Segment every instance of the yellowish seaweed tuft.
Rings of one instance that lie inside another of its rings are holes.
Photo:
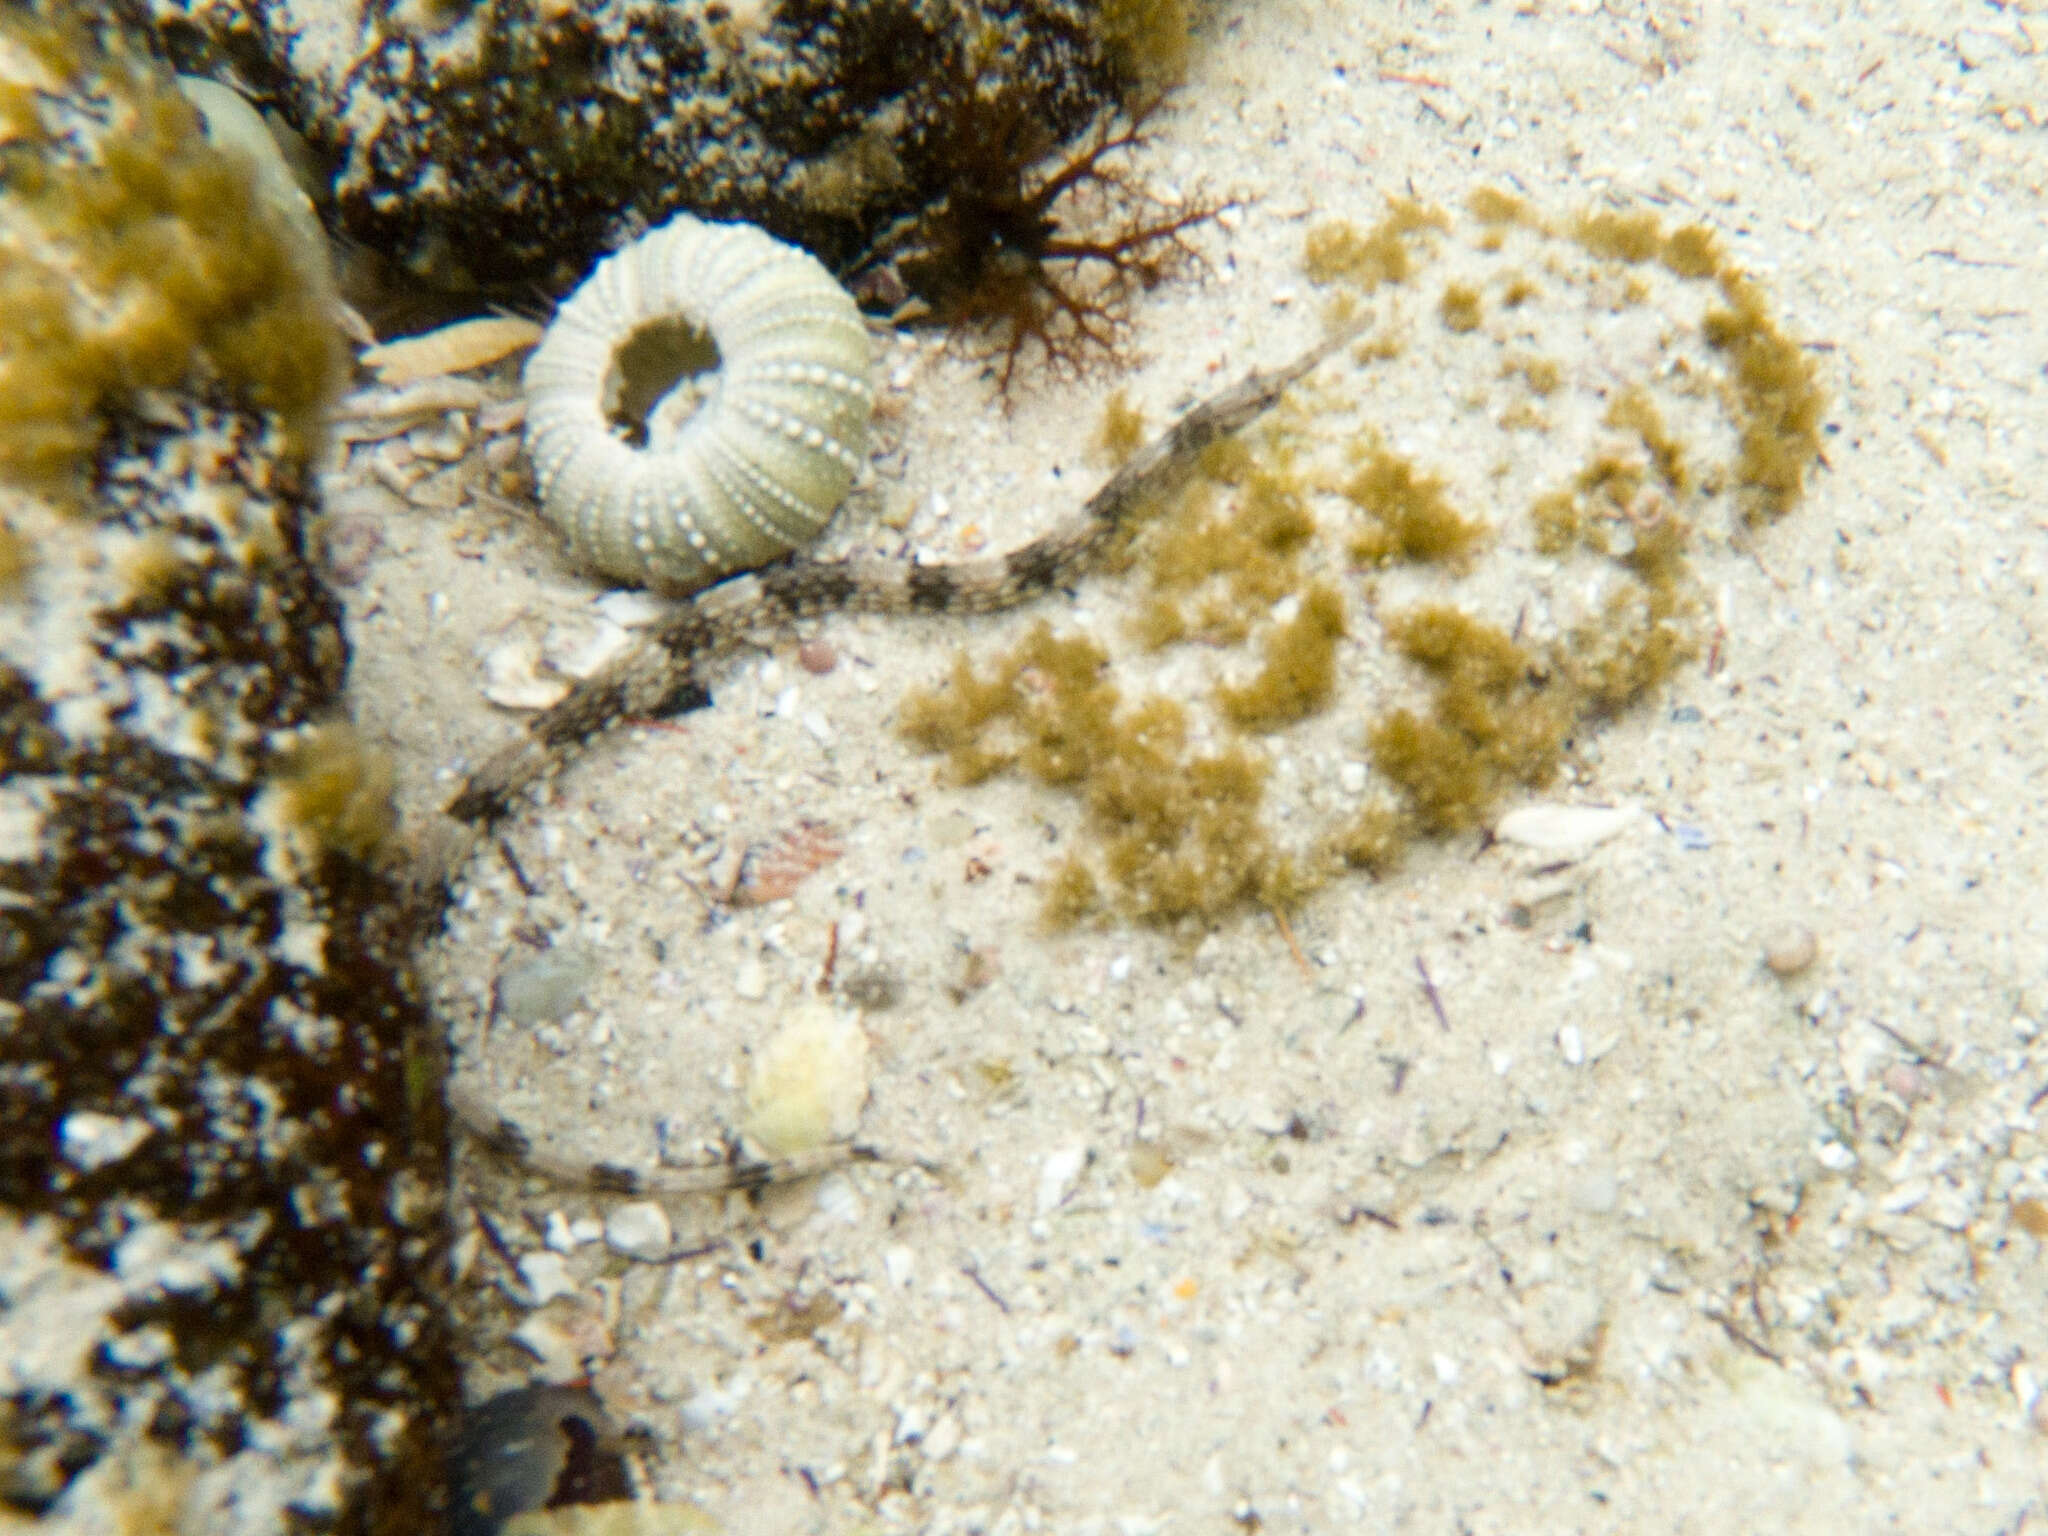
[[[279,757],[270,776],[270,792],[283,819],[306,835],[314,846],[361,859],[372,858],[386,842],[396,826],[394,769],[388,754],[368,743],[352,725],[337,723],[312,728]]]
[[[1343,599],[1333,585],[1318,581],[1307,590],[1294,617],[1272,629],[1264,643],[1264,663],[1258,675],[1243,687],[1222,686],[1216,695],[1224,716],[1239,727],[1254,731],[1268,731],[1303,719],[1327,706],[1335,684],[1337,643],[1346,633]]]
[[[1364,565],[1382,565],[1395,561],[1459,565],[1467,561],[1485,537],[1485,525],[1461,515],[1450,502],[1443,478],[1418,471],[1410,461],[1393,454],[1374,439],[1357,452],[1359,467],[1343,488],[1343,495],[1368,517],[1368,526],[1352,535],[1348,549],[1354,561]]]
[[[1144,98],[1176,85],[1184,78],[1191,49],[1192,16],[1189,0],[1101,0],[1094,23],[1106,57],[1129,96]]]
[[[1444,288],[1439,303],[1439,315],[1445,327],[1455,334],[1466,334],[1477,330],[1482,323],[1484,314],[1481,296],[1477,289],[1467,284],[1451,283]]]
[[[324,408],[340,378],[344,354],[333,322],[328,275],[273,217],[245,160],[214,147],[202,134],[198,115],[167,75],[143,58],[96,53],[87,35],[53,24],[22,24],[11,35],[60,91],[27,93],[16,80],[3,108],[12,137],[0,218],[11,234],[0,255],[0,473],[60,494],[73,488],[112,416],[152,389],[222,390],[244,407],[275,414],[297,451],[308,454],[318,439]],[[123,119],[123,132],[95,137],[105,148],[97,159],[80,159],[61,119],[61,100],[94,99]]]
[[[1112,468],[1121,468],[1144,443],[1146,436],[1144,413],[1131,404],[1125,391],[1119,388],[1106,400],[1091,448],[1094,459]]]
[[[1329,221],[1310,230],[1305,243],[1304,268],[1311,281],[1320,285],[1342,281],[1366,290],[1385,284],[1404,282],[1417,269],[1420,238],[1450,228],[1447,216],[1414,199],[1389,198],[1389,210],[1370,231],[1361,232],[1346,220]]]
[[[1210,445],[1194,482],[1153,515],[1126,547],[1132,581],[1125,631],[1146,649],[1258,645],[1256,660],[1194,650],[1158,660],[1172,696],[1119,687],[1135,657],[1042,627],[979,672],[963,656],[946,687],[906,699],[904,732],[933,750],[946,751],[953,778],[1017,769],[1076,798],[1083,821],[1067,851],[1044,879],[1044,914],[1056,926],[1101,915],[1148,922],[1208,921],[1245,904],[1278,911],[1349,869],[1382,876],[1418,841],[1484,825],[1508,795],[1551,782],[1575,739],[1650,697],[1703,648],[1704,588],[1693,567],[1695,532],[1720,509],[1754,523],[1788,509],[1803,488],[1823,409],[1812,363],[1767,314],[1759,289],[1728,267],[1717,237],[1703,226],[1666,233],[1654,213],[1589,213],[1555,227],[1505,193],[1473,197],[1477,241],[1452,244],[1438,212],[1416,202],[1396,202],[1369,232],[1339,220],[1311,231],[1304,258],[1310,277],[1336,286],[1356,317],[1376,288],[1405,283],[1433,259],[1459,262],[1455,280],[1425,291],[1419,283],[1369,301],[1388,313],[1367,342],[1350,347],[1350,389],[1334,379],[1302,392],[1270,429]],[[1446,478],[1387,448],[1381,428],[1360,413],[1392,386],[1374,366],[1406,356],[1402,337],[1434,318],[1469,341],[1427,347],[1430,360],[1465,371],[1401,396],[1398,441],[1468,453],[1475,433],[1497,432],[1481,463],[1461,463],[1458,483],[1501,501],[1559,426],[1600,419],[1563,483],[1526,501],[1528,523],[1469,515],[1452,504]],[[1337,664],[1349,617],[1374,614],[1390,661],[1359,676],[1408,673],[1414,696],[1366,704],[1364,785],[1344,784],[1345,809],[1303,769],[1328,768],[1355,749],[1310,722],[1341,696]],[[1567,316],[1663,303],[1653,363],[1597,357],[1570,372],[1532,347],[1551,344],[1549,314],[1508,313],[1557,293],[1572,298]],[[1710,457],[1696,432],[1717,409],[1737,428],[1732,461]],[[1490,614],[1514,615],[1512,633],[1453,599],[1469,586]],[[1542,287],[1501,254],[1510,239],[1545,247],[1519,257]],[[1299,788],[1301,800],[1270,811],[1266,801]]]
[[[1633,264],[1658,259],[1665,249],[1660,219],[1651,212],[1621,213],[1599,209],[1582,214],[1570,225],[1573,236],[1589,253],[1599,257]]]
[[[1719,282],[1728,307],[1710,311],[1702,324],[1708,342],[1731,357],[1740,441],[1737,478],[1747,492],[1743,514],[1751,522],[1771,522],[1787,513],[1803,494],[1806,471],[1819,455],[1821,422],[1826,403],[1812,361],[1775,325],[1757,285],[1742,274],[1723,272]]]
[[[1366,738],[1376,766],[1404,792],[1423,830],[1435,833],[1453,832],[1476,824],[1510,787],[1539,787],[1554,775],[1574,714],[1565,691],[1554,687],[1547,662],[1502,631],[1446,604],[1427,604],[1387,620],[1389,643],[1432,675],[1436,694],[1426,715],[1398,708],[1374,723]]]

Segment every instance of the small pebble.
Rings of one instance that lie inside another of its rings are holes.
[[[336,583],[343,586],[355,586],[363,580],[384,541],[380,524],[372,517],[328,515],[321,525],[321,543],[328,571]]]
[[[1058,1208],[1068,1198],[1088,1159],[1088,1147],[1078,1143],[1048,1153],[1041,1164],[1035,1195],[1035,1208],[1039,1215],[1046,1215]]]
[[[902,1245],[892,1245],[884,1250],[882,1257],[884,1271],[891,1285],[900,1289],[909,1286],[914,1275],[915,1257],[911,1249]]]
[[[527,1351],[536,1359],[540,1379],[550,1382],[563,1383],[575,1380],[582,1374],[583,1366],[575,1336],[546,1315],[535,1313],[513,1330],[508,1337]]]
[[[633,643],[631,634],[625,626],[601,617],[591,622],[579,621],[551,626],[541,646],[541,661],[546,668],[558,676],[581,680],[591,677],[608,665]]]
[[[569,689],[569,681],[558,676],[542,675],[540,647],[536,641],[516,636],[492,647],[483,657],[479,690],[486,700],[502,708],[523,711],[536,711],[551,707],[565,697]]]
[[[78,1110],[67,1114],[60,1125],[58,1139],[62,1158],[72,1166],[89,1172],[126,1158],[151,1134],[152,1126],[143,1119],[114,1117],[90,1110]]]
[[[1786,922],[1771,929],[1763,939],[1763,961],[1773,974],[1782,978],[1793,977],[1807,970],[1818,957],[1818,941],[1811,929],[1795,922]]]
[[[655,1262],[665,1258],[671,1250],[673,1234],[669,1220],[660,1206],[649,1200],[618,1205],[608,1214],[605,1224],[605,1241],[612,1250],[625,1256],[647,1262]]]
[[[837,665],[838,657],[835,648],[827,641],[820,639],[811,639],[800,643],[797,654],[798,664],[809,674],[821,676],[831,673]]]
[[[504,971],[497,980],[496,999],[500,1012],[514,1023],[528,1027],[556,1021],[577,1006],[596,969],[589,953],[570,945],[547,950]]]
[[[578,1288],[569,1274],[565,1258],[560,1254],[547,1251],[537,1251],[521,1255],[517,1265],[520,1276],[531,1295],[530,1305],[540,1307],[557,1298],[574,1294]]]
[[[1910,1063],[1894,1063],[1885,1069],[1882,1079],[1885,1088],[1909,1105],[1929,1095],[1928,1075],[1918,1066]]]

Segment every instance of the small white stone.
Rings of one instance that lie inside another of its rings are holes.
[[[1047,1153],[1041,1164],[1035,1197],[1035,1209],[1041,1217],[1058,1208],[1069,1196],[1088,1160],[1089,1150],[1085,1144],[1077,1143]]]
[[[684,1403],[681,1409],[681,1420],[688,1429],[701,1432],[709,1429],[720,1420],[731,1416],[749,1395],[752,1383],[745,1375],[735,1375],[724,1389],[709,1387],[702,1389]]]
[[[816,1200],[819,1213],[829,1221],[844,1225],[853,1225],[859,1220],[861,1209],[859,1198],[852,1181],[843,1174],[833,1171],[825,1174],[817,1182]]]
[[[101,1347],[110,1363],[127,1370],[148,1370],[171,1358],[174,1346],[170,1331],[159,1324],[149,1324],[130,1332],[116,1335]]]
[[[572,1228],[565,1214],[558,1209],[549,1211],[544,1224],[543,1242],[551,1251],[566,1254],[574,1251],[578,1244]]]
[[[594,621],[555,625],[550,628],[541,648],[542,661],[545,667],[558,676],[581,680],[594,676],[633,643],[632,636],[625,626],[603,618]]]
[[[666,1258],[672,1247],[672,1228],[663,1208],[651,1201],[638,1201],[617,1206],[608,1215],[605,1222],[605,1241],[612,1250],[625,1256],[647,1262],[653,1262]]]
[[[1829,1140],[1819,1143],[1815,1149],[1815,1156],[1822,1165],[1832,1171],[1844,1172],[1857,1165],[1858,1159],[1854,1152],[1838,1141]]]
[[[1585,1058],[1583,1039],[1580,1029],[1574,1024],[1567,1024],[1560,1027],[1557,1033],[1557,1041],[1562,1055],[1567,1064],[1574,1066],[1581,1065]]]
[[[902,1245],[893,1245],[884,1250],[882,1257],[884,1270],[890,1284],[900,1289],[910,1284],[914,1274],[915,1261],[913,1251]]]
[[[1368,779],[1368,768],[1363,762],[1348,759],[1339,767],[1339,786],[1346,795],[1356,796],[1364,792]]]
[[[577,1287],[569,1273],[566,1261],[562,1255],[548,1251],[536,1251],[522,1255],[517,1262],[519,1274],[530,1295],[529,1306],[542,1307],[554,1299],[575,1294]]]
[[[961,1426],[957,1418],[949,1414],[940,1417],[931,1427],[924,1437],[921,1449],[929,1461],[938,1462],[948,1459],[959,1447],[963,1439]]]
[[[734,989],[738,996],[749,1001],[758,1001],[765,998],[767,990],[767,977],[764,967],[758,958],[748,956],[735,970],[733,982]]]
[[[1601,1215],[1612,1213],[1618,1203],[1619,1189],[1617,1177],[1611,1168],[1601,1165],[1587,1171],[1570,1186],[1570,1199],[1577,1209],[1588,1214]]]
[[[515,637],[493,647],[483,656],[483,679],[478,688],[487,701],[502,708],[521,711],[537,711],[551,707],[568,694],[570,684],[564,677],[540,675],[541,660],[539,645],[530,639]]]
[[[132,1117],[122,1118],[82,1109],[66,1115],[59,1128],[59,1147],[64,1160],[80,1170],[91,1171],[126,1158],[152,1133],[148,1121]]]
[[[573,1335],[544,1315],[536,1313],[523,1321],[510,1335],[511,1340],[532,1354],[539,1365],[538,1375],[548,1382],[565,1383],[583,1375],[584,1367],[577,1342]]]

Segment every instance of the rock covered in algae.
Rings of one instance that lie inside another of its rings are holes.
[[[167,70],[134,49],[96,7],[43,4],[0,12],[0,656],[0,1527],[33,1515],[50,1531],[205,1531],[214,1536],[420,1532],[439,1519],[443,1419],[457,1401],[448,1330],[434,1290],[445,1249],[444,1134],[373,853],[389,818],[377,756],[337,714],[347,661],[338,606],[307,557],[309,458],[336,357],[325,274],[269,215],[245,163],[211,148]]]
[[[756,224],[843,269],[889,221],[940,194],[965,150],[955,131],[962,92],[1012,92],[1047,150],[1074,132],[1118,91],[1146,89],[1161,56],[1186,43],[1183,5],[1153,0],[759,0],[680,6],[669,0],[421,0],[398,6],[367,0],[292,0],[256,6],[218,0],[162,0],[153,8],[184,69],[228,68],[258,89],[334,164],[337,212],[345,232],[441,287],[472,283],[529,299],[534,287],[558,293],[599,256],[678,211]]]

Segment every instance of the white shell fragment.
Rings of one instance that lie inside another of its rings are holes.
[[[359,361],[377,375],[379,382],[386,386],[406,385],[424,379],[465,372],[488,365],[539,342],[543,329],[533,321],[512,317],[487,317],[454,323],[434,330],[370,347],[360,354]]]
[[[483,679],[478,689],[486,700],[498,707],[518,711],[536,711],[549,709],[566,697],[570,686],[568,679],[544,672],[540,643],[531,637],[513,636],[493,646],[482,658]]]
[[[1543,802],[1504,814],[1493,830],[1498,841],[1545,852],[1566,852],[1593,847],[1626,829],[1640,814],[1636,806],[1576,806]]]
[[[825,1003],[804,1004],[754,1059],[747,1088],[747,1114],[743,1128],[747,1138],[764,1156],[784,1157],[852,1138],[869,1091],[869,1054],[867,1037],[857,1020],[842,1016]]]
[[[1049,1214],[1063,1204],[1071,1194],[1089,1159],[1089,1148],[1083,1143],[1076,1143],[1048,1152],[1041,1163],[1035,1194],[1035,1210],[1041,1216]]]
[[[656,1262],[666,1258],[672,1246],[672,1230],[667,1216],[659,1205],[649,1200],[618,1205],[607,1216],[605,1222],[605,1240],[610,1249],[627,1257],[647,1262]]]
[[[573,558],[614,579],[682,594],[767,562],[814,538],[846,495],[861,464],[872,401],[866,328],[852,299],[816,259],[748,225],[708,223],[680,214],[602,262],[562,306],[524,370],[528,445],[543,515],[567,541]],[[715,373],[686,375],[648,412],[646,447],[631,446],[607,416],[618,387],[620,348],[665,319],[705,332],[716,351]]]

